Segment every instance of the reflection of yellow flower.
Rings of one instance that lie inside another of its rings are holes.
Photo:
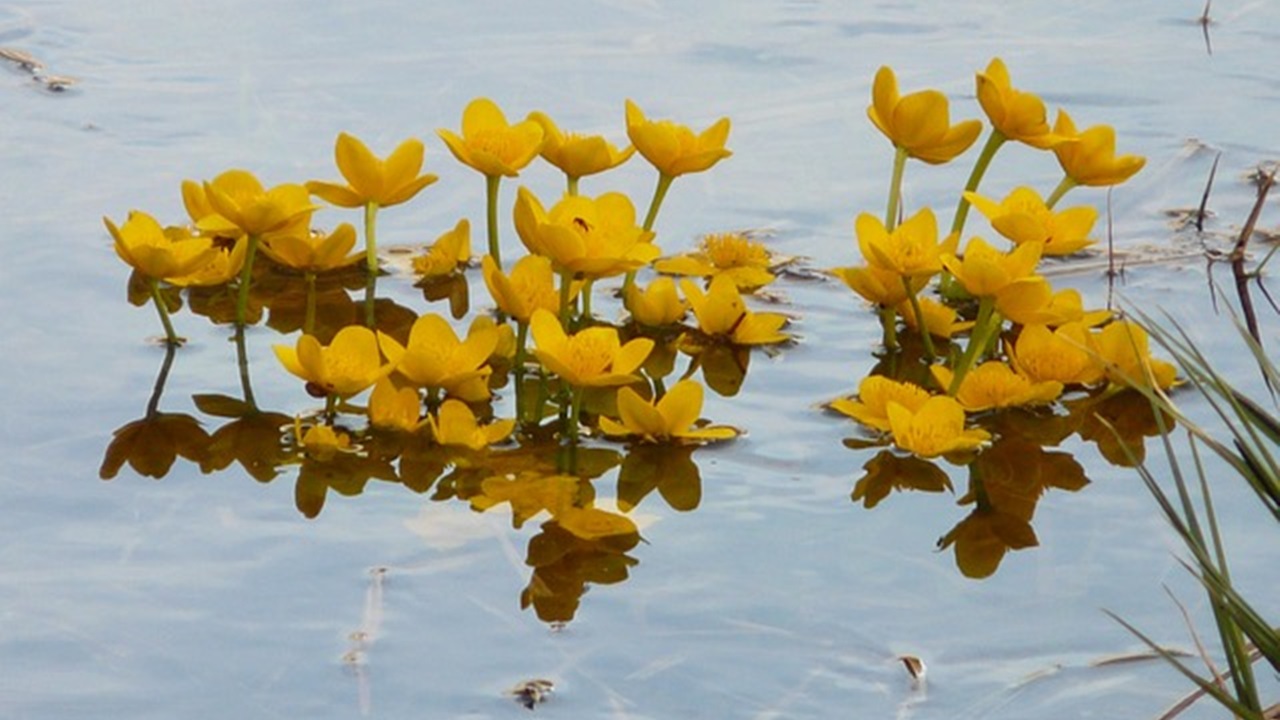
[[[791,338],[779,329],[786,323],[786,317],[778,313],[765,312],[755,313],[747,309],[741,295],[732,279],[726,276],[718,276],[712,280],[706,294],[694,281],[682,280],[680,285],[698,322],[699,329],[705,336],[721,339],[733,345],[766,345],[786,342]]]
[[[115,477],[126,462],[139,475],[158,479],[167,475],[178,456],[194,461],[203,461],[210,436],[201,428],[199,421],[187,414],[157,412],[127,424],[114,431],[112,440],[107,449],[99,473],[100,479],[109,480]]]
[[[262,247],[263,251],[276,262],[301,271],[319,273],[350,265],[361,259],[361,253],[351,254],[356,241],[356,231],[350,223],[341,223],[329,234],[311,232],[300,234],[281,234],[270,236]]]
[[[1049,128],[1044,102],[1035,94],[1013,88],[1007,68],[1000,58],[993,58],[984,72],[977,73],[976,84],[977,97],[985,113],[995,129],[1009,139],[1021,142],[1039,149],[1049,149],[1071,141],[1070,136],[1057,135]]]
[[[532,119],[510,124],[501,110],[494,102],[486,98],[477,98],[468,104],[463,113],[461,137],[450,130],[438,129],[438,134],[459,161],[490,177],[505,176],[514,177],[540,152],[544,137],[543,127]]]
[[[1082,322],[1071,322],[1052,330],[1044,325],[1027,325],[1022,328],[1016,341],[1007,347],[1011,362],[1020,373],[1035,381],[1055,381],[1065,384],[1093,385],[1103,378],[1103,369],[1093,353],[1091,346],[1091,337]]]
[[[331,459],[340,453],[352,451],[350,436],[345,433],[336,430],[330,426],[322,424],[311,425],[303,432],[300,418],[295,418],[294,432],[296,441],[309,459],[325,462]]]
[[[1173,385],[1176,379],[1176,368],[1168,362],[1151,357],[1147,332],[1139,324],[1129,321],[1116,321],[1109,324],[1094,336],[1095,345],[1100,359],[1104,364],[1107,378],[1115,385],[1141,387],[1154,385],[1160,388],[1167,388]]]
[[[520,187],[513,216],[521,240],[530,251],[550,258],[557,267],[578,277],[601,278],[636,270],[661,254],[659,248],[651,242],[654,234],[637,226],[634,207],[629,199],[621,193],[606,193],[594,199],[582,196],[565,196],[547,213],[536,196],[525,187]]]
[[[901,275],[897,272],[872,265],[868,266],[835,268],[830,272],[867,301],[884,307],[892,307],[909,300]],[[928,276],[919,276],[911,279],[912,290],[917,292],[927,284]]]
[[[108,218],[104,218],[104,223],[114,239],[114,249],[121,259],[144,275],[154,280],[162,280],[189,275],[214,259],[216,251],[209,239],[196,238],[174,241],[153,217],[141,211],[131,211],[124,225],[118,227]]]
[[[366,327],[352,325],[339,330],[328,347],[324,347],[313,335],[304,334],[298,339],[295,348],[282,345],[273,346],[276,356],[289,372],[321,389],[327,394],[344,398],[356,395],[372,385],[380,378],[390,373],[393,365],[383,363],[376,335]]]
[[[910,278],[929,277],[941,271],[943,254],[953,252],[958,238],[952,235],[939,244],[936,219],[931,209],[925,207],[901,223],[891,232],[887,230],[883,222],[869,213],[863,213],[856,219],[856,232],[860,249],[864,257],[870,265]]]
[[[626,385],[639,379],[634,373],[649,355],[654,343],[648,338],[635,338],[624,345],[620,342],[616,329],[609,327],[590,327],[571,336],[566,334],[558,319],[547,310],[537,309],[531,318],[530,329],[536,345],[535,353],[544,366],[568,384],[577,388]]]
[[[1045,404],[1053,401],[1062,393],[1063,383],[1056,381],[1035,381],[1015,372],[1005,363],[998,361],[987,361],[965,374],[954,396],[965,410],[972,412],[1001,408]],[[930,368],[935,379],[942,388],[950,388],[954,374],[948,367],[935,365]]]
[[[660,273],[702,277],[712,277],[722,274],[729,275],[741,291],[764,287],[776,278],[769,269],[773,260],[764,245],[741,233],[717,233],[704,236],[701,240],[697,251],[656,261],[653,268]]]
[[[511,434],[515,425],[515,420],[498,420],[486,426],[480,426],[474,414],[466,404],[460,401],[450,399],[443,402],[435,416],[428,416],[427,423],[436,442],[441,445],[464,447],[473,450],[481,450],[490,445],[502,441]]]
[[[570,178],[579,178],[599,173],[614,168],[629,159],[635,151],[631,146],[621,150],[600,135],[583,135],[562,132],[550,117],[542,112],[531,112],[528,118],[538,123],[544,131],[544,141],[541,151],[542,157],[563,172]]]
[[[842,398],[831,402],[828,407],[846,415],[871,428],[887,432],[891,430],[887,408],[890,403],[896,403],[915,413],[931,396],[925,389],[911,383],[897,381],[881,375],[869,375],[860,382],[857,400]]]
[[[435,390],[442,390],[449,395],[470,402],[483,401],[490,396],[487,380],[492,371],[486,364],[500,339],[495,328],[479,329],[470,333],[465,340],[460,340],[451,325],[439,314],[429,313],[418,318],[411,328],[407,345],[403,346],[389,335],[379,332],[378,341],[384,353],[395,365],[398,373],[415,385]]]
[[[896,402],[888,402],[887,413],[894,442],[899,448],[925,458],[976,449],[990,438],[990,433],[979,428],[964,429],[965,417],[963,408],[955,399],[945,396],[932,396],[914,411]]]
[[[957,333],[968,330],[974,326],[974,321],[958,321],[958,313],[954,308],[930,298],[919,298],[918,302],[925,326],[931,335],[941,338],[949,339]],[[896,309],[910,329],[918,331],[920,326],[916,319],[914,309],[908,300],[901,301]]]
[[[1053,256],[1069,255],[1095,243],[1088,236],[1097,218],[1097,210],[1090,206],[1080,206],[1056,212],[1049,209],[1042,198],[1034,189],[1024,186],[1015,189],[999,203],[972,192],[964,192],[964,198],[986,216],[995,230],[1016,244],[1043,243],[1043,254]]]
[[[492,297],[500,310],[520,322],[527,323],[535,310],[542,308],[557,314],[560,310],[560,297],[554,283],[554,274],[551,261],[547,258],[539,255],[529,255],[516,262],[509,274],[503,274],[492,257],[486,255],[482,260],[482,270],[485,283]],[[580,287],[580,283],[572,283],[570,301],[575,297]]]
[[[618,392],[617,401],[619,422],[606,417],[600,417],[600,429],[609,436],[635,436],[649,442],[678,441],[682,440],[696,442],[734,438],[738,434],[735,429],[727,426],[695,427],[701,412],[704,395],[702,386],[693,380],[681,380],[655,403],[645,400],[631,388],[623,387]]]
[[[318,207],[310,203],[310,196],[305,186],[289,183],[265,189],[253,174],[242,170],[232,170],[223,173],[203,186],[206,198],[214,213],[200,219],[197,224],[202,231],[225,236],[237,236],[241,233],[256,236],[279,232],[299,234],[307,231],[311,212]]]
[[[470,497],[472,509],[484,511],[505,502],[510,503],[513,517],[513,524],[517,529],[527,520],[545,510],[554,515],[569,507],[580,492],[583,481],[576,477],[567,475],[547,475],[525,471],[516,476],[496,476],[485,479],[481,484],[481,493]]]
[[[397,388],[390,378],[384,377],[377,381],[369,398],[367,411],[371,425],[376,428],[409,432],[416,430],[420,425],[421,399],[417,390],[411,387]]]
[[[419,174],[423,164],[424,144],[415,137],[404,141],[384,160],[374,155],[364,143],[350,134],[341,132],[335,144],[335,161],[347,184],[343,185],[320,181],[310,181],[305,185],[311,193],[335,205],[350,208],[361,207],[372,202],[379,207],[390,207],[410,200],[424,188],[437,180],[434,174]]]
[[[687,312],[686,304],[679,296],[674,280],[668,277],[655,278],[643,291],[635,284],[624,286],[624,296],[625,306],[636,323],[649,327],[664,327],[680,321]]]
[[[1133,155],[1116,156],[1115,151],[1115,131],[1110,125],[1096,125],[1078,133],[1071,118],[1065,111],[1059,110],[1054,129],[1058,134],[1076,137],[1078,142],[1064,144],[1054,148],[1055,155],[1068,178],[1076,184],[1090,186],[1108,186],[1120,184],[1142,169],[1145,164],[1145,157]]]
[[[942,93],[935,90],[926,90],[900,96],[896,77],[891,68],[884,66],[877,71],[873,87],[873,101],[867,112],[871,121],[895,146],[904,149],[910,156],[931,164],[945,163],[962,153],[975,141],[982,128],[979,120],[966,120],[951,126],[948,100]]]
[[[1014,250],[1006,254],[995,249],[979,237],[972,237],[967,245],[962,260],[950,255],[944,257],[942,261],[945,266],[962,284],[967,292],[978,297],[995,297],[1011,285],[1034,281],[1034,273],[1044,246],[1040,243],[1029,243],[1017,246]]]
[[[613,536],[638,534],[637,525],[627,516],[593,507],[584,508],[569,506],[554,517],[561,528],[581,539],[590,541]]]
[[[647,119],[640,107],[630,100],[626,100],[627,134],[638,152],[665,176],[674,177],[689,173],[705,171],[722,159],[733,154],[724,147],[730,130],[729,118],[722,118],[696,136],[689,127],[666,120],[655,121]]]
[[[449,274],[471,259],[470,229],[469,221],[464,218],[457,223],[454,228],[438,237],[425,253],[413,259],[413,267],[415,272],[423,276],[432,277]]]

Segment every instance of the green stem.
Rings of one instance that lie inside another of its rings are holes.
[[[173,327],[170,316],[162,296],[160,289],[159,281],[155,279],[150,279],[152,301],[156,307],[166,334],[166,342],[169,347],[176,347],[182,344],[182,339],[177,336]]]
[[[1079,184],[1069,176],[1064,176],[1062,180],[1055,188],[1047,199],[1045,204],[1048,209],[1053,209],[1059,200],[1069,191]]]
[[[560,318],[562,326],[567,333],[569,331],[572,313],[570,303],[571,287],[573,276],[572,271],[565,269],[560,274],[561,278],[560,295]]]
[[[886,350],[893,351],[898,348],[896,323],[897,317],[897,313],[894,307],[890,306],[882,306],[880,310],[880,319],[883,330],[883,343]]]
[[[567,195],[572,196],[577,196],[579,193],[579,178],[574,176],[567,176]]]
[[[895,146],[895,153],[885,220],[886,231],[891,231],[896,227],[901,197],[901,188],[906,162],[909,156],[906,149]]]
[[[675,178],[660,172],[652,199],[649,206],[643,226],[644,231],[651,231],[656,220],[657,215],[667,192]]]
[[[378,272],[378,265],[376,235],[376,218],[379,205],[375,202],[371,201],[366,203],[364,217],[367,263],[368,273],[374,277]]]
[[[489,253],[493,258],[498,269],[502,271],[502,264],[500,256],[498,224],[498,203],[499,187],[501,179],[501,175],[486,175],[486,190],[487,228]]]
[[[932,363],[936,357],[931,335],[924,318],[919,300],[908,276],[903,276],[902,279],[916,323],[917,332],[921,336],[926,353],[927,360]]]
[[[365,326],[371,329],[376,329],[376,315],[375,311],[377,274],[370,274],[367,278],[365,292]]]
[[[517,321],[517,329],[516,346],[513,363],[513,375],[515,386],[515,400],[517,424],[522,430],[525,424],[524,383],[527,335],[528,335],[528,322]]]
[[[260,240],[257,235],[248,235],[248,245],[239,283],[236,311],[236,326],[241,327],[245,326],[249,293],[253,266]]]
[[[1000,147],[1006,142],[1007,137],[997,129],[993,128],[982,150],[975,163],[964,189],[966,193],[976,191],[991,161]],[[954,234],[960,234],[963,230],[971,204],[962,192],[953,220],[950,232]]]
[[[570,392],[571,397],[569,414],[566,420],[566,429],[570,445],[576,446],[579,439],[579,420],[582,402],[583,390],[577,387],[571,387]]]
[[[339,399],[337,395],[331,393],[326,396],[326,401],[324,415],[328,422],[332,423],[335,417],[337,403]]]
[[[954,396],[966,375],[972,367],[977,357],[990,340],[993,329],[999,327],[1002,322],[1002,318],[994,309],[994,298],[990,296],[981,297],[975,326],[969,338],[969,342],[954,371],[952,381],[947,390],[948,395]]]
[[[594,279],[589,278],[584,280],[580,293],[582,303],[581,308],[581,317],[585,324],[589,324],[591,316],[591,297]]]
[[[166,346],[166,354],[153,388],[153,392],[148,402],[145,418],[149,419],[154,418],[158,411],[158,406],[172,366],[176,355],[176,346],[171,344]]]
[[[306,302],[303,329],[304,334],[309,334],[314,335],[314,329],[316,310],[316,273],[308,271],[304,273],[304,277],[306,285]]]
[[[236,328],[234,339],[236,346],[238,367],[244,400],[253,410],[257,410],[257,405],[250,382],[248,357],[246,348],[244,328],[242,326]]]

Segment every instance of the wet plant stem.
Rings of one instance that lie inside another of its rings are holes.
[[[879,313],[883,331],[883,345],[887,351],[896,351],[898,347],[896,322],[897,320],[897,313],[895,308],[891,306],[881,306]]]
[[[314,330],[316,310],[316,274],[313,272],[305,272],[304,277],[306,285],[306,303],[303,330],[304,334],[314,335]]]
[[[365,326],[371,329],[376,329],[376,315],[375,311],[376,295],[376,287],[377,275],[373,274],[368,276],[366,283],[365,294]]]
[[[516,345],[513,363],[513,375],[515,386],[515,400],[517,425],[523,430],[525,422],[524,381],[527,337],[528,333],[528,323],[517,321],[517,330]]]
[[[258,410],[250,381],[248,355],[245,340],[244,326],[238,326],[235,332],[234,341],[236,345],[237,359],[240,381],[245,402],[254,410]]]
[[[377,203],[372,201],[365,204],[364,221],[367,269],[370,276],[376,276],[378,272],[378,264],[376,234],[376,218],[379,207]]]
[[[249,235],[247,240],[248,244],[243,267],[240,274],[235,318],[237,327],[244,327],[246,320],[248,300],[253,267],[260,239],[258,235]]]
[[[905,276],[902,279],[911,308],[916,321],[916,328],[922,340],[928,361],[932,363],[936,357],[931,335],[924,318],[917,294],[913,288],[909,277]]]
[[[166,345],[172,348],[182,345],[182,339],[176,335],[172,322],[160,289],[159,281],[151,278],[150,283],[152,300],[158,312],[161,322],[166,334]]]
[[[584,280],[580,293],[581,305],[581,317],[584,323],[589,324],[592,312],[591,307],[591,296],[594,280],[590,278]]]
[[[576,447],[579,439],[580,427],[580,416],[583,393],[582,388],[574,387],[570,387],[570,404],[568,416],[566,419],[566,428],[568,440],[571,447]]]
[[[963,232],[971,204],[963,193],[976,192],[982,179],[997,151],[1006,142],[1007,137],[998,130],[993,128],[979,156],[976,161],[962,193],[956,209],[950,233],[958,235]]]
[[[1047,208],[1052,210],[1060,199],[1069,191],[1079,184],[1069,176],[1065,176],[1055,188],[1045,202]]]
[[[326,395],[326,401],[324,413],[325,418],[331,425],[335,417],[339,398],[336,394],[330,393]]]
[[[567,180],[567,195],[572,196],[577,196],[579,193],[579,178],[574,176],[566,176]]]
[[[158,407],[165,385],[176,355],[176,345],[166,345],[166,354],[149,399],[145,417],[149,419],[154,418],[158,412]]]
[[[674,176],[670,176],[663,173],[659,173],[656,187],[647,212],[643,226],[644,231],[651,231],[656,220],[659,210],[674,179]]]
[[[493,258],[499,270],[503,269],[500,255],[498,225],[498,198],[501,175],[486,175],[487,232],[489,253]]]
[[[977,318],[967,346],[957,365],[954,369],[952,381],[946,390],[948,395],[954,396],[961,384],[965,376],[990,342],[993,334],[1002,325],[1002,319],[999,313],[994,310],[994,297],[981,297]]]
[[[886,230],[891,232],[896,226],[901,198],[901,189],[908,153],[906,149],[896,146],[885,219]]]
[[[561,272],[560,299],[560,319],[562,327],[568,332],[572,318],[572,313],[573,309],[570,303],[571,299],[571,288],[573,276],[572,271],[566,269]]]

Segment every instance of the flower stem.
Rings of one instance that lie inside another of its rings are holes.
[[[571,270],[565,270],[561,271],[560,300],[560,318],[561,324],[567,333],[568,332],[572,316],[572,309],[570,305],[571,286],[573,274]]]
[[[372,277],[378,273],[378,265],[376,235],[376,218],[379,205],[375,202],[371,201],[366,203],[364,217],[367,263],[368,272]]]
[[[908,276],[903,276],[902,279],[913,314],[915,318],[917,331],[921,337],[926,353],[927,360],[932,363],[936,357],[931,335],[924,318],[919,300]]]
[[[376,315],[375,311],[376,295],[376,288],[377,274],[372,274],[367,277],[365,292],[365,326],[371,329],[376,329]]]
[[[965,376],[969,371],[978,357],[991,339],[993,331],[999,328],[1002,323],[1001,315],[994,310],[994,298],[990,296],[981,297],[977,318],[967,346],[957,365],[954,369],[952,381],[946,390],[948,395],[954,396],[958,390]]]
[[[248,358],[243,325],[236,328],[234,339],[236,346],[239,375],[245,402],[256,412],[257,407],[250,381]]]
[[[314,335],[314,329],[316,310],[316,273],[308,271],[304,273],[304,277],[306,285],[306,302],[303,329],[304,334],[310,334]]]
[[[240,278],[239,283],[236,311],[236,325],[241,328],[245,325],[253,265],[260,240],[257,235],[249,235],[245,259]]]
[[[515,400],[517,425],[523,430],[525,423],[524,381],[527,337],[528,333],[528,322],[517,321],[517,329],[516,346],[513,363],[513,376],[515,387]]]
[[[158,406],[176,355],[176,345],[168,344],[166,348],[166,354],[149,399],[145,417],[149,419],[154,418],[158,411]]]
[[[1069,176],[1065,176],[1055,188],[1047,199],[1045,204],[1048,209],[1053,209],[1057,202],[1069,191],[1079,184]]]
[[[993,128],[982,150],[975,163],[963,192],[972,192],[976,191],[991,161],[1000,147],[1006,142],[1007,137],[997,129]],[[967,198],[962,193],[955,212],[950,232],[959,235],[963,230],[971,204]]]
[[[336,394],[331,393],[326,396],[326,401],[324,413],[325,418],[331,423],[333,422],[336,412],[336,407],[339,399]]]
[[[156,308],[166,334],[166,344],[170,347],[176,347],[181,345],[183,341],[176,335],[166,306],[160,290],[159,281],[153,278],[150,281],[152,301]]]
[[[581,300],[581,317],[585,323],[589,323],[591,316],[591,295],[594,281],[591,277],[584,280],[580,293]]]
[[[500,256],[498,225],[498,201],[499,187],[501,179],[501,175],[486,175],[487,230],[489,253],[494,259],[498,269],[502,271],[502,264]]]
[[[571,446],[576,446],[579,438],[579,420],[582,402],[583,390],[577,387],[571,387],[570,392],[570,405],[569,414],[566,420],[566,429],[569,442]]]
[[[667,192],[675,177],[660,172],[652,199],[649,206],[643,226],[644,231],[651,231],[656,220],[657,215]]]
[[[886,350],[893,351],[898,348],[896,323],[897,317],[897,313],[894,307],[890,306],[882,306],[879,313],[883,331],[883,343]]]
[[[889,195],[885,221],[886,230],[892,231],[896,226],[901,196],[901,186],[908,154],[906,149],[895,146],[895,155],[889,191]]]
[[[574,176],[567,176],[567,195],[572,196],[577,196],[579,193],[579,178]]]

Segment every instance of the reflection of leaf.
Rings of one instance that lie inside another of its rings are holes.
[[[601,585],[622,582],[629,576],[629,568],[638,564],[638,560],[624,554],[639,542],[639,534],[613,535],[596,540],[585,540],[574,535],[552,520],[543,524],[542,532],[530,539],[526,563],[534,569],[528,585],[521,593],[521,608],[533,607],[539,619],[545,622],[567,622],[572,620],[589,583]]]
[[[330,284],[327,288],[317,288],[315,300],[315,314],[312,334],[324,345],[329,344],[338,331],[345,327],[356,323],[363,318],[363,309],[358,306],[344,289]],[[303,330],[306,316],[306,286],[296,287],[291,285],[289,292],[271,296],[268,302],[270,310],[267,325],[283,335]]]
[[[179,455],[195,463],[202,459],[209,437],[195,418],[187,414],[169,413],[155,413],[149,416],[126,424],[115,431],[100,469],[100,477],[105,480],[113,479],[126,462],[140,475],[159,479],[167,474]]]
[[[192,396],[195,406],[203,413],[214,417],[231,418],[240,418],[256,411],[253,405],[241,399],[221,394],[196,394]]]
[[[544,475],[536,473],[524,473],[517,477],[511,478],[494,476],[486,479],[481,483],[481,494],[473,495],[469,499],[473,509],[484,511],[503,503],[510,503],[513,527],[520,528],[526,521],[544,510],[554,515],[571,506],[575,502],[590,501],[594,495],[594,490],[590,483],[568,475]]]
[[[871,509],[895,490],[913,490],[925,492],[940,492],[952,490],[950,478],[943,470],[931,462],[912,456],[898,456],[887,450],[883,450],[864,465],[865,474],[856,484],[851,496],[853,502],[863,501],[864,507]]]
[[[432,302],[448,298],[451,316],[455,319],[460,319],[466,316],[469,310],[469,285],[464,274],[452,273],[446,275],[426,277],[417,283],[416,287],[421,288],[425,300]]]
[[[879,447],[883,447],[891,442],[891,437],[886,435],[878,438],[872,438],[852,437],[843,439],[842,444],[846,447],[853,450],[861,450]]]
[[[1111,464],[1122,467],[1128,467],[1145,459],[1145,438],[1157,436],[1160,431],[1151,403],[1140,393],[1130,388],[1119,392],[1099,398],[1090,398],[1083,402],[1070,407],[1072,412],[1083,414],[1083,419],[1079,431],[1081,438],[1096,443],[1101,454]],[[1173,427],[1173,418],[1165,416],[1165,427]]]
[[[957,566],[965,577],[976,579],[988,577],[997,570],[1005,554],[1011,549],[1021,549],[1038,545],[1038,540],[1030,524],[1026,521],[1001,512],[984,509],[980,507],[975,509],[942,538],[938,542],[938,548],[942,550],[954,545]]]
[[[1079,416],[1058,414],[1048,406],[1039,408],[1008,408],[988,415],[980,421],[979,425],[998,437],[1019,439],[1035,445],[1044,446],[1056,446],[1077,430],[1080,420]]]
[[[693,446],[639,445],[632,447],[622,462],[617,483],[618,506],[624,511],[629,511],[640,503],[655,487],[671,508],[677,511],[692,511],[698,507],[701,496],[701,481],[699,469],[692,459]]]
[[[255,411],[220,427],[210,436],[205,455],[200,461],[201,471],[206,474],[223,470],[233,462],[239,462],[251,476],[260,482],[268,482],[276,476],[280,467],[293,459],[281,441],[281,429],[289,426],[292,421],[291,417],[278,413]],[[226,396],[197,396],[197,406],[200,397],[221,398]]]
[[[300,512],[305,516],[312,519],[318,516],[324,505],[327,491],[331,489],[345,496],[355,496],[362,493],[369,480],[374,478],[390,481],[398,480],[395,470],[386,460],[367,457],[355,453],[343,452],[334,455],[324,461],[308,458],[303,458],[295,490],[295,501]]]
[[[701,367],[706,386],[723,397],[734,397],[740,390],[749,367],[750,348],[713,344],[705,347],[694,358]]]
[[[147,277],[134,268],[128,280],[127,291],[128,302],[134,306],[141,307],[152,301],[152,281]],[[182,304],[181,288],[161,284],[160,295],[164,299],[166,310],[171,314],[180,311]]]
[[[568,507],[555,515],[555,519],[563,529],[584,540],[596,540],[607,537],[634,535],[638,533],[637,527],[633,521],[624,515],[610,512],[594,507]]]

